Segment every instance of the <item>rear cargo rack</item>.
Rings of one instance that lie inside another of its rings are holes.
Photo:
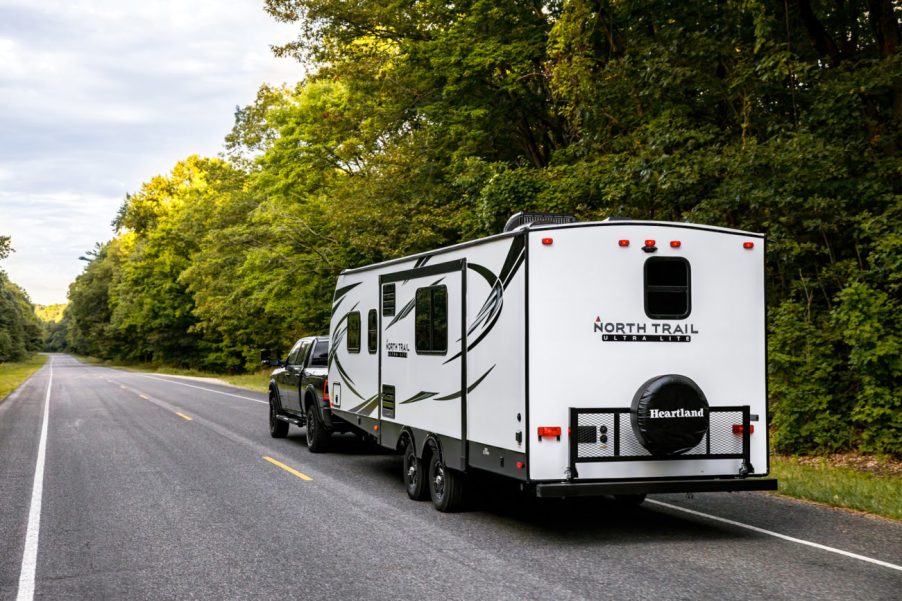
[[[578,477],[577,463],[703,459],[742,459],[738,476],[743,478],[754,471],[750,461],[750,430],[751,420],[750,405],[712,407],[708,409],[709,418],[707,431],[698,445],[680,454],[663,456],[654,455],[642,446],[634,434],[630,422],[630,408],[570,408],[569,465],[569,479]],[[733,424],[742,423],[741,434],[734,434]]]

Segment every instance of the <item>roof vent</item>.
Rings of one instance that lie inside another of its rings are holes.
[[[547,225],[576,223],[577,219],[573,215],[565,214],[557,214],[534,212],[518,212],[508,219],[503,229],[503,232],[509,232],[525,225]]]

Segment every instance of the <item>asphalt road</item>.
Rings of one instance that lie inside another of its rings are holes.
[[[48,381],[52,371],[34,583],[36,599],[384,599],[388,600],[615,599],[811,599],[900,600],[902,586],[902,524],[814,506],[757,493],[655,496],[637,509],[623,510],[604,500],[522,502],[504,487],[481,485],[468,512],[441,515],[428,503],[411,502],[402,488],[400,458],[374,449],[347,435],[326,455],[308,453],[303,430],[292,427],[287,439],[275,440],[268,435],[266,396],[229,387],[166,376],[153,376],[85,365],[66,355],[54,355],[51,362],[0,405],[0,600],[18,598]],[[293,474],[263,458],[268,456],[310,479]],[[712,516],[763,529],[759,531],[716,520]],[[772,533],[828,547],[819,548]]]

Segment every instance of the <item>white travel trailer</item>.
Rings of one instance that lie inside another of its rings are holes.
[[[612,495],[627,503],[640,503],[647,493],[776,489],[776,480],[759,478],[768,474],[764,235],[694,224],[623,220],[583,223],[561,215],[517,214],[501,234],[400,259],[343,271],[333,298],[329,369],[330,413],[375,437],[382,446],[404,452],[404,474],[410,498],[430,497],[441,511],[459,506],[467,470],[477,469],[513,478],[540,497]]]

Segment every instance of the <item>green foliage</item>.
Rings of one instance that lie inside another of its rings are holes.
[[[759,0],[736,2],[467,0],[459,3],[382,0],[264,0],[270,15],[299,26],[299,39],[276,50],[305,60],[308,77],[294,88],[262,86],[254,104],[237,110],[223,160],[189,158],[127,197],[115,222],[120,236],[97,251],[71,289],[65,324],[68,343],[79,352],[117,359],[148,360],[233,372],[255,363],[258,347],[285,348],[299,335],[325,332],[334,278],[340,270],[494,233],[519,209],[570,212],[585,220],[621,216],[707,223],[768,233],[769,379],[775,445],[787,452],[824,452],[846,449],[902,454],[899,333],[896,323],[902,280],[902,66],[899,15],[889,0],[861,4]]]
[[[779,480],[779,493],[835,506],[854,509],[898,520],[902,519],[902,476],[889,474],[879,475],[842,465],[842,457],[836,466],[831,458],[819,457],[806,461],[790,457],[771,457],[771,474]],[[875,461],[883,459],[878,456]]]
[[[35,315],[43,322],[58,323],[62,321],[64,312],[67,305],[63,302],[62,304],[44,305],[35,305]]]
[[[68,348],[66,340],[68,325],[68,319],[64,316],[67,304],[55,304],[51,305],[35,305],[35,313],[41,323],[43,332],[43,350],[47,352],[65,352]]]
[[[41,367],[47,360],[47,355],[33,355],[23,360],[16,362],[0,362],[0,402],[2,402],[10,393],[16,389]]]
[[[0,269],[0,363],[22,361],[41,347],[41,326],[34,307],[25,291],[10,280],[4,271]],[[6,258],[13,250],[10,237],[0,235],[0,260]]]

